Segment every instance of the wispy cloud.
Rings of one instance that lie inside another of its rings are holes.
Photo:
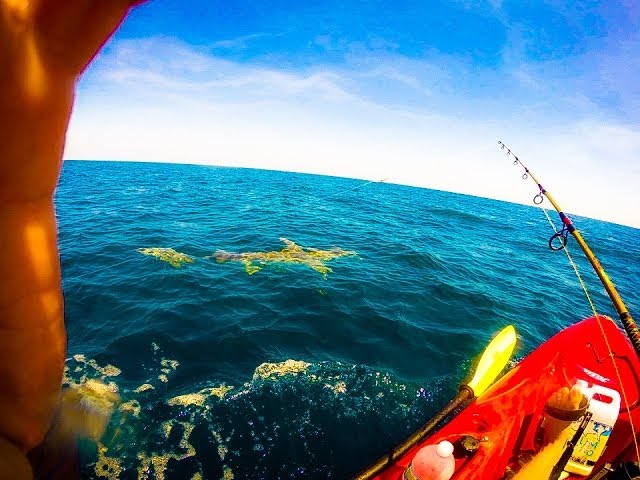
[[[263,33],[256,33],[229,39],[223,40],[219,40],[214,42],[210,45],[212,49],[218,49],[239,50],[246,49],[250,43],[257,41],[264,38],[269,35]]]
[[[248,63],[218,57],[209,49],[195,48],[168,38],[116,41],[83,80],[68,139],[66,158],[121,159],[205,163],[310,172],[373,179],[392,177],[396,182],[524,202],[530,201],[530,191],[523,190],[496,147],[498,138],[508,143],[568,199],[564,204],[568,211],[640,226],[640,212],[631,206],[640,204],[639,184],[640,130],[601,103],[596,89],[586,80],[603,72],[564,69],[552,60],[544,62],[512,62],[502,68],[480,68],[460,57],[440,55],[422,60],[372,52],[347,56],[341,64],[316,64],[307,68],[280,68],[255,61]],[[615,211],[603,199],[617,205]],[[576,57],[576,65],[587,60]]]
[[[90,76],[100,78],[100,82],[111,81],[111,86],[119,91],[132,89],[136,92],[162,96],[168,90],[177,93],[198,94],[218,99],[237,100],[239,96],[250,99],[286,96],[306,95],[312,98],[329,99],[340,99],[350,96],[341,85],[343,79],[336,71],[314,69],[304,72],[290,72],[253,65],[245,65],[196,50],[172,39],[156,38],[118,42]]]

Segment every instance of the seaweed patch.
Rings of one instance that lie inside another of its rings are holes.
[[[216,251],[212,256],[205,257],[205,259],[214,259],[219,263],[223,263],[227,261],[236,261],[244,264],[247,274],[252,275],[260,270],[268,264],[273,263],[298,264],[305,265],[321,274],[325,277],[333,270],[326,265],[327,262],[340,257],[357,255],[356,251],[345,250],[338,247],[331,247],[330,249],[324,250],[308,247],[302,247],[286,238],[279,238],[286,246],[278,251],[233,253],[220,250]]]
[[[174,267],[180,267],[184,264],[189,263],[193,263],[196,261],[193,257],[183,253],[178,252],[171,248],[151,247],[153,248],[140,248],[136,250],[138,252],[148,256],[152,256],[173,266]]]

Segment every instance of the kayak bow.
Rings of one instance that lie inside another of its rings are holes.
[[[392,465],[412,448],[420,442],[464,403],[480,396],[505,368],[513,352],[517,339],[515,329],[511,324],[502,330],[490,343],[484,351],[471,381],[466,384],[461,385],[458,394],[440,411],[404,441],[374,463],[354,477],[354,480],[367,480],[373,478],[386,468]]]
[[[640,478],[609,476],[616,467],[640,457],[635,425],[640,424],[640,332],[614,285],[580,233],[552,196],[512,151],[502,143],[497,143],[524,168],[523,179],[531,178],[540,189],[533,201],[538,206],[547,198],[559,215],[563,227],[548,240],[552,250],[565,250],[569,233],[574,237],[602,283],[614,306],[624,327],[626,337],[610,318],[597,314],[594,307],[594,316],[564,329],[538,347],[497,382],[493,383],[508,361],[515,343],[515,330],[510,325],[494,339],[484,352],[473,379],[439,412],[408,438],[354,478],[358,480],[372,479],[397,480],[416,477],[408,469],[416,453],[423,447],[447,441],[454,445],[455,469],[452,480],[509,480],[543,448],[552,423],[547,424],[547,404],[550,398],[569,387],[579,388],[586,400],[580,413],[582,420],[573,418],[565,424],[576,432],[540,479],[571,479]],[[452,419],[450,414],[466,404]],[[449,422],[437,430],[447,418]]]

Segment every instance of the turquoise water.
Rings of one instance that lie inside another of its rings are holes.
[[[546,245],[552,230],[540,209],[437,191],[338,178],[265,171],[182,165],[67,161],[56,194],[68,335],[68,383],[94,378],[114,383],[126,407],[114,415],[100,454],[89,443],[82,448],[83,476],[129,479],[234,478],[347,478],[416,428],[451,397],[492,335],[511,322],[521,337],[515,356],[521,357],[563,327],[591,313],[564,253],[553,253]],[[573,217],[635,315],[640,316],[640,230]],[[302,246],[326,250],[335,247],[358,252],[326,262],[332,270],[326,276],[302,264],[270,264],[250,276],[241,262],[218,263],[206,257],[221,249],[230,252],[280,251],[283,236]],[[569,241],[600,312],[613,315],[611,306],[573,241]],[[192,256],[195,261],[178,268],[135,250],[149,247],[167,247]]]

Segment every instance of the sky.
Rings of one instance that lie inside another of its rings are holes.
[[[340,176],[418,186],[529,204],[537,189],[533,183],[521,181],[521,172],[499,148],[498,140],[508,145],[542,182],[567,212],[640,228],[640,32],[640,3],[635,0],[608,1],[432,0],[423,2],[398,0],[337,1],[239,0],[233,3],[214,0],[152,0],[135,9],[81,78],[64,152],[67,159],[175,162],[269,169]]]

